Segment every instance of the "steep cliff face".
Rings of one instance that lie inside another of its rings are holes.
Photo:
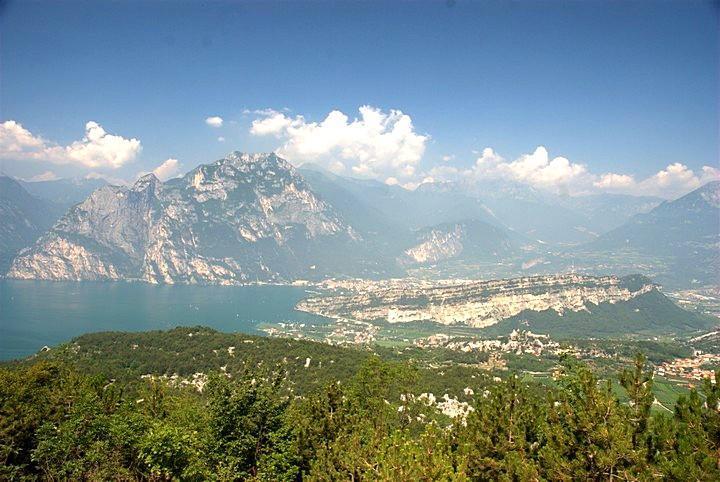
[[[322,296],[314,296],[299,303],[297,309],[332,317],[347,317],[358,320],[371,321],[382,320],[390,323],[429,322],[447,325],[465,325],[477,328],[500,326],[509,331],[520,326],[537,326],[546,331],[560,334],[578,324],[588,328],[588,333],[631,333],[649,329],[659,332],[704,327],[705,321],[677,307],[664,297],[648,279],[641,276],[632,276],[621,278],[610,276],[596,277],[566,274],[487,281],[460,281],[429,282],[417,280],[398,280],[367,282],[339,287],[338,291]]]
[[[328,268],[320,255],[325,248],[332,249],[359,240],[353,230],[343,222],[331,208],[311,191],[303,179],[290,164],[275,155],[235,153],[213,164],[198,167],[180,179],[171,181],[164,186],[167,205],[159,222],[154,225],[142,272],[142,279],[151,282],[204,282],[229,283],[311,276]]]
[[[140,279],[153,283],[235,283],[309,276],[329,268],[323,262],[334,257],[319,255],[356,242],[359,238],[330,208],[309,189],[305,182],[287,162],[273,154],[244,154],[236,152],[212,164],[200,166],[183,177],[162,184],[152,174],[141,178],[131,188],[106,186],[93,193],[86,201],[73,208],[32,248],[15,259],[7,276],[17,278],[50,279]]]
[[[24,251],[14,260],[8,273],[9,277],[25,279],[72,280],[92,280],[134,278],[142,265],[145,247],[148,241],[151,227],[158,218],[161,208],[159,198],[161,183],[151,174],[140,179],[130,188],[118,186],[105,186],[92,193],[85,201],[77,205],[59,220],[52,229],[39,239],[34,246]]]

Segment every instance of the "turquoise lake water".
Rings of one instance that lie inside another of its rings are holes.
[[[284,286],[254,286],[232,287],[210,286],[157,286],[140,283],[125,283],[57,282],[0,280],[0,360],[24,357],[37,351],[45,345],[50,346],[67,341],[84,333],[102,331],[138,331],[185,326],[204,325],[226,332],[257,333],[257,324],[269,321],[287,321],[317,323],[326,323],[327,319],[293,310],[295,303],[307,295],[304,288]]]

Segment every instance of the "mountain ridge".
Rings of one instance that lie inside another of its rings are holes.
[[[178,179],[163,184],[152,174],[143,177],[130,187],[106,186],[96,191],[85,201],[75,206],[34,246],[15,259],[8,274],[10,278],[37,279],[139,279],[150,283],[205,282],[224,284],[278,280],[307,274],[324,261],[318,257],[324,245],[357,243],[360,238],[351,228],[342,222],[333,210],[312,192],[290,164],[273,154],[245,154],[235,151],[223,159],[199,166]]]

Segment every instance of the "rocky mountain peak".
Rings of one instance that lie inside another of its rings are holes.
[[[131,190],[136,192],[145,191],[149,189],[155,189],[161,182],[154,173],[148,173],[138,178],[131,188]]]
[[[233,151],[224,158],[218,161],[217,164],[224,165],[230,165],[244,172],[253,171],[260,171],[272,169],[278,169],[290,171],[294,171],[294,167],[289,162],[273,153],[247,153],[239,151]]]
[[[179,179],[164,184],[153,174],[144,175],[131,186],[107,186],[97,190],[85,201],[73,207],[41,241],[14,261],[8,276],[20,278],[61,279],[141,279],[154,283],[234,283],[306,276],[336,267],[337,260],[325,261],[329,251],[343,253],[357,240],[353,231],[328,204],[316,196],[304,180],[288,162],[271,153],[250,154],[234,151],[224,158],[198,167]]]

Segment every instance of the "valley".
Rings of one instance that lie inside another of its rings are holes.
[[[628,368],[640,353],[648,358],[633,376],[653,378],[643,399],[651,415],[670,414],[687,400],[715,389],[713,374],[720,366],[718,298],[715,280],[717,182],[670,203],[644,198],[591,197],[573,202],[515,188],[510,191],[518,200],[504,197],[503,190],[479,193],[454,185],[424,185],[414,190],[336,177],[323,172],[295,168],[277,155],[234,153],[165,182],[148,173],[128,186],[6,182],[10,187],[0,205],[7,279],[0,280],[0,374],[11,384],[49,368],[93,380],[105,379],[102,397],[115,397],[115,387],[133,397],[123,410],[135,417],[162,404],[155,397],[166,392],[183,407],[206,413],[206,399],[216,404],[223,383],[235,390],[266,390],[266,403],[301,405],[341,389],[346,411],[368,399],[417,432],[461,428],[492,411],[482,409],[491,393],[522,385],[539,402],[549,395],[573,398],[568,380],[591,380],[587,390],[603,390],[602,399],[626,411],[637,395],[628,383]],[[559,212],[552,223],[524,219],[522,212]],[[365,394],[368,369],[371,385],[384,384],[371,395]],[[296,441],[305,440],[305,432],[293,432]],[[597,214],[605,210],[625,219]]]
[[[104,1],[0,0],[0,481],[285,482],[573,482],[720,482],[720,168],[718,164],[719,0],[614,2],[545,0],[441,1]]]

